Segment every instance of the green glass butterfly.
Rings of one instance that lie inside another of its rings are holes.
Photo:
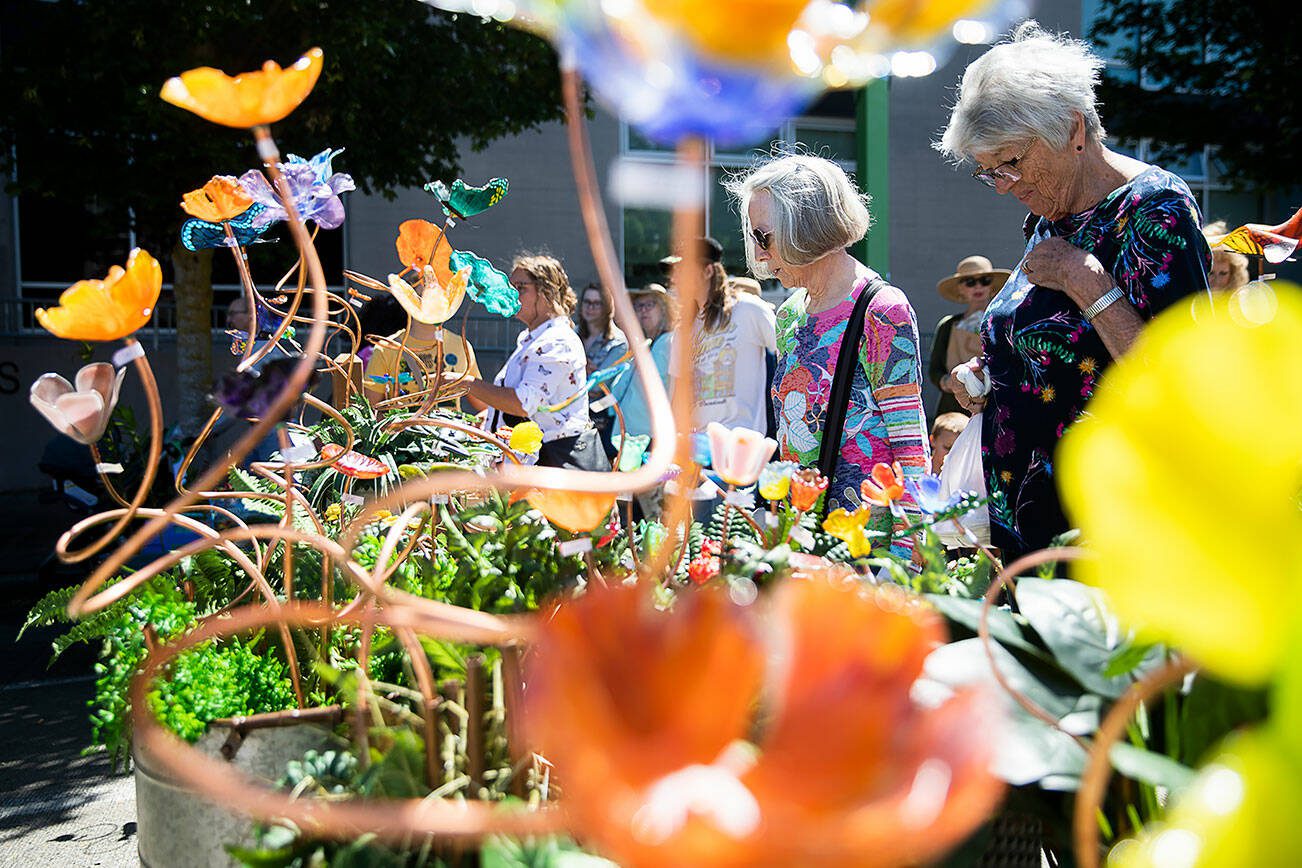
[[[486,210],[500,201],[508,192],[509,182],[504,178],[494,178],[481,187],[468,187],[462,179],[453,180],[450,188],[441,181],[432,181],[423,188],[437,198],[445,214],[449,217],[463,220]]]

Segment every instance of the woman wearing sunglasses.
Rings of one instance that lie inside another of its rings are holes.
[[[946,315],[938,323],[929,359],[928,376],[942,392],[934,417],[953,412],[964,412],[951,387],[953,369],[981,353],[980,324],[987,304],[1002,287],[1011,273],[1008,269],[995,269],[988,258],[979,255],[966,257],[958,263],[955,272],[938,283],[937,292],[948,301],[966,306],[964,313]]]
[[[749,268],[759,278],[773,277],[795,291],[777,312],[777,361],[772,390],[781,458],[819,469],[832,480],[826,494],[828,507],[855,510],[861,505],[860,484],[876,463],[899,463],[906,477],[916,479],[926,472],[929,463],[924,411],[921,400],[921,369],[916,316],[904,293],[858,261],[846,249],[864,237],[871,223],[865,197],[835,162],[807,155],[790,155],[768,161],[728,186],[739,202]],[[884,508],[873,520],[879,529],[892,523]],[[862,327],[851,333],[847,324],[857,317]],[[853,353],[840,369],[838,363],[847,349]],[[897,553],[906,555],[911,545],[900,544]]]
[[[1109,362],[1126,352],[1146,322],[1168,306],[1193,293],[1207,292],[1210,255],[1194,198],[1181,178],[1106,148],[1094,91],[1105,63],[1084,43],[1047,33],[1031,20],[1019,26],[1010,41],[993,47],[965,70],[949,123],[937,148],[952,159],[975,162],[974,177],[1000,194],[1013,194],[1031,213],[1024,228],[1028,241],[1022,260],[989,305],[981,327],[982,353],[956,369],[950,387],[970,410],[982,409],[982,465],[990,494],[1003,493],[1003,504],[990,504],[992,542],[1012,556],[1044,547],[1068,528],[1054,485],[1055,449],[1066,428],[1080,415]]]

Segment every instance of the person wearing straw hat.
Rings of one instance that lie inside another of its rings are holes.
[[[1002,287],[1011,273],[1009,269],[995,268],[985,256],[973,255],[960,260],[954,273],[937,283],[937,292],[948,301],[966,306],[965,312],[944,316],[937,325],[929,360],[928,377],[942,392],[934,417],[953,412],[966,412],[955,395],[951,386],[953,368],[981,354],[980,322],[988,302]]]

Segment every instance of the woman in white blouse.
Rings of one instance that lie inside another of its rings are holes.
[[[577,300],[561,263],[551,256],[522,254],[514,260],[509,279],[519,294],[521,305],[516,317],[527,327],[517,339],[517,346],[491,384],[477,379],[463,380],[469,398],[476,407],[489,410],[487,425],[490,432],[503,425],[513,425],[528,419],[538,424],[544,436],[538,463],[545,466],[567,466],[590,470],[608,469],[609,464],[589,417],[585,349],[570,320]]]

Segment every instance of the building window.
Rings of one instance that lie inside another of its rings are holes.
[[[808,116],[794,119],[783,125],[768,145],[728,151],[707,143],[708,186],[705,232],[719,241],[724,249],[724,263],[730,274],[746,274],[744,247],[740,232],[741,220],[723,185],[728,177],[744,170],[756,160],[776,148],[794,148],[834,160],[849,172],[854,173],[856,162],[856,129],[853,117]],[[625,207],[622,216],[623,259],[625,280],[630,287],[663,280],[658,261],[670,252],[671,214],[667,211]],[[650,163],[671,163],[675,158],[673,149],[650,142],[629,125],[621,123],[621,153],[626,160]]]

